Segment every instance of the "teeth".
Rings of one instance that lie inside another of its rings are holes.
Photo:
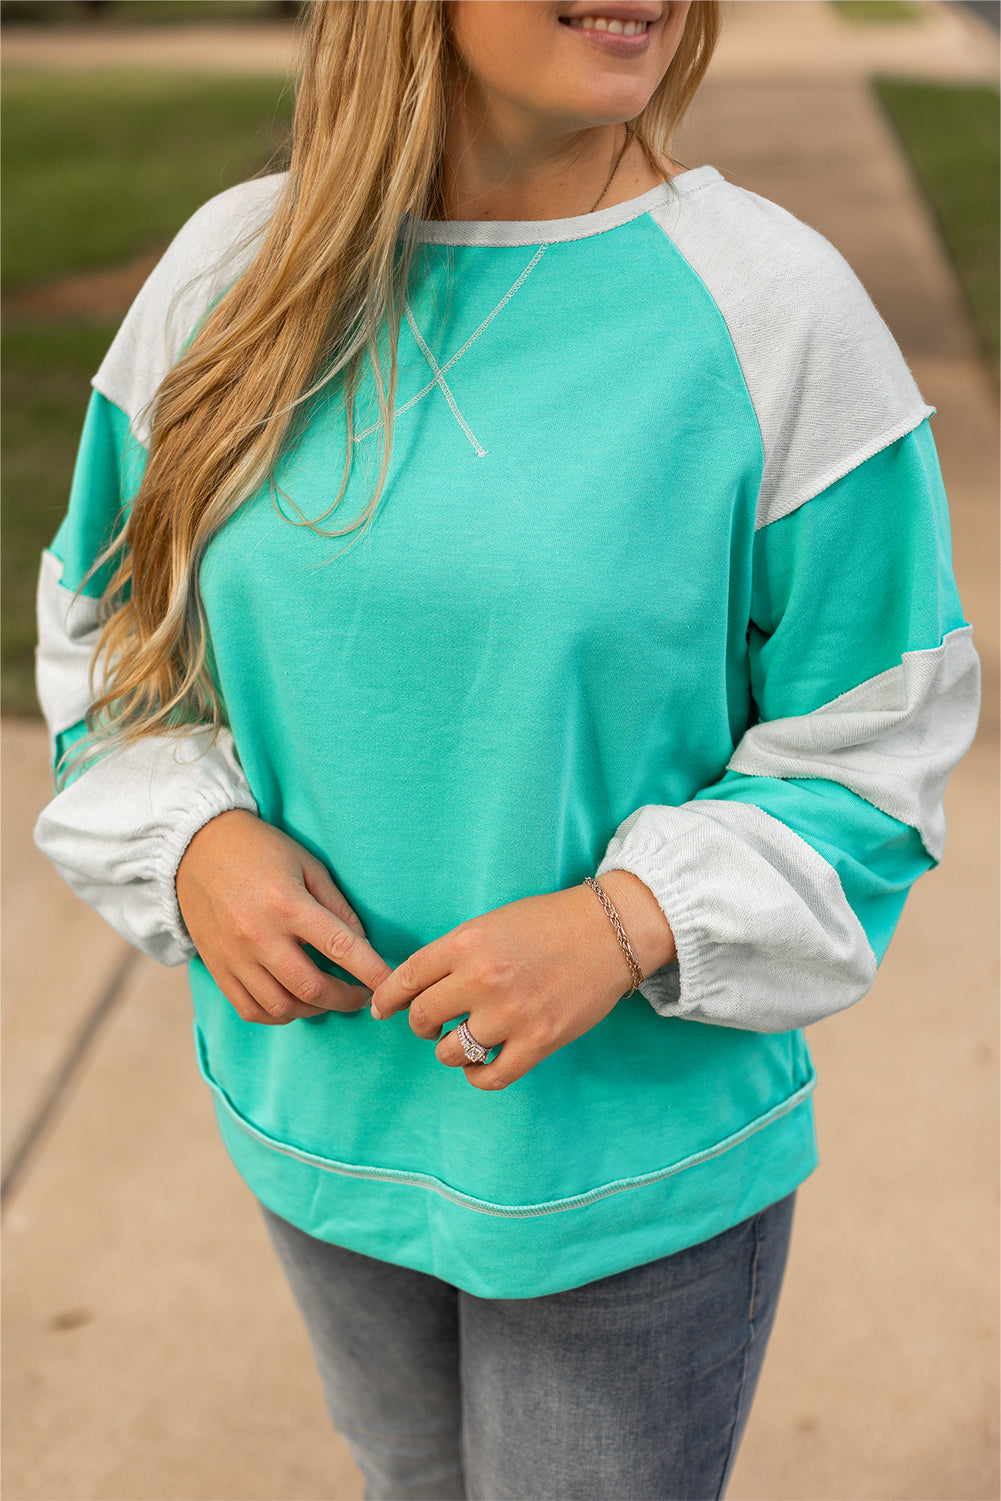
[[[626,36],[632,36],[645,32],[649,24],[645,21],[621,21],[600,16],[585,16],[569,20],[569,25],[583,29],[593,29]]]

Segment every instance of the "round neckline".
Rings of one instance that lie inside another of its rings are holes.
[[[593,212],[566,218],[539,220],[477,221],[433,220],[405,216],[414,227],[414,235],[417,242],[465,246],[514,246],[571,241],[590,237],[618,227],[650,211],[665,205],[677,197],[695,191],[721,176],[711,165],[688,169],[635,197]]]

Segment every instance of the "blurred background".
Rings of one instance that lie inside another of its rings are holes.
[[[46,746],[32,685],[33,597],[39,554],[58,528],[91,376],[138,287],[177,228],[210,195],[257,172],[282,167],[291,112],[295,3],[279,0],[2,0],[2,26],[4,1136],[5,1496],[18,1501],[354,1501],[362,1486],[342,1443],[328,1428],[305,1340],[249,1198],[224,1156],[191,1052],[185,975],[137,956],[62,887],[31,845],[31,825],[49,794]],[[986,702],[979,740],[949,787],[950,844],[944,865],[917,886],[873,992],[857,1009],[811,1028],[822,1166],[802,1190],[786,1293],[730,1501],[976,1501],[997,1496],[997,786],[998,4],[951,0],[730,0],[723,43],[675,150],[776,201],[832,239],[861,277],[938,414],[933,423],[952,504],[957,575],[985,666]]]

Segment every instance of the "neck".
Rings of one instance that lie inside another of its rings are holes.
[[[624,124],[601,125],[570,132],[523,120],[477,117],[459,107],[453,111],[446,135],[443,175],[445,218],[456,220],[526,220],[571,217],[590,212],[615,167],[614,177],[597,205],[602,209],[636,196],[664,180],[636,140],[630,142],[616,167],[626,136]]]

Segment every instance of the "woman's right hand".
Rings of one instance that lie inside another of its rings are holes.
[[[214,818],[192,838],[177,869],[176,890],[182,917],[197,951],[225,995],[245,1021],[279,1025],[331,1011],[350,1012],[367,1006],[373,989],[392,972],[366,941],[361,923],[321,863],[287,835],[247,811],[233,809]],[[358,978],[362,986],[351,985],[320,970],[302,949],[304,942]]]

